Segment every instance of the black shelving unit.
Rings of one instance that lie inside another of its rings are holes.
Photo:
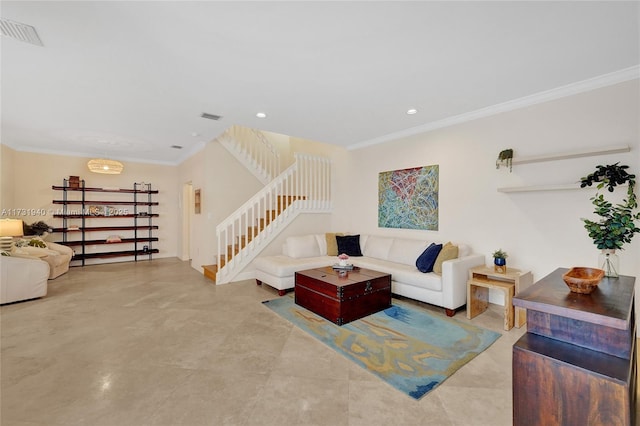
[[[134,261],[147,259],[152,260],[153,255],[160,251],[153,246],[159,239],[152,234],[159,228],[152,221],[160,215],[153,212],[153,208],[160,204],[152,198],[160,192],[152,189],[150,183],[134,183],[133,189],[119,189],[87,187],[82,179],[77,186],[71,186],[69,181],[64,178],[62,186],[52,186],[53,190],[62,191],[62,199],[54,199],[53,204],[62,206],[61,212],[52,215],[56,218],[62,218],[62,227],[53,229],[53,233],[62,233],[62,239],[59,243],[74,248],[75,254],[72,262],[80,262],[83,267],[87,259],[123,257],[133,257]],[[133,232],[133,236],[123,237],[117,242],[109,242],[105,239],[89,238],[90,233],[113,231]],[[116,199],[112,200],[98,199],[100,200],[87,199],[89,193],[119,194],[132,195],[130,200]],[[117,225],[93,226],[93,221],[105,221],[110,219],[131,220],[131,225]],[[92,251],[87,249],[91,246],[113,246],[117,249]],[[110,214],[109,209],[112,205],[123,207],[115,214]],[[102,214],[90,210],[100,205],[105,207]],[[129,213],[125,206],[133,206],[133,213]],[[71,197],[72,193],[79,193],[81,197]],[[87,222],[91,219],[91,227]]]

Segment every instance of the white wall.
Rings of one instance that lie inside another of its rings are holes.
[[[9,206],[13,206],[14,190],[14,170],[13,166],[15,150],[10,148],[5,145],[0,145],[0,212],[2,208],[8,208]]]
[[[378,145],[351,151],[344,171],[345,178],[336,195],[338,202],[334,216],[334,228],[356,230],[365,233],[408,236],[428,240],[450,240],[469,243],[476,252],[484,254],[489,265],[493,250],[501,248],[509,253],[508,266],[532,271],[535,279],[540,279],[558,267],[596,266],[599,252],[587,235],[580,218],[591,217],[593,207],[589,200],[595,191],[586,189],[505,194],[496,190],[502,186],[576,182],[593,171],[598,164],[619,162],[630,166],[630,171],[640,176],[638,79],[608,87]],[[378,194],[378,173],[385,171],[439,164],[439,231],[421,231],[377,228]],[[513,148],[516,157],[540,155],[591,147],[613,146],[623,144],[631,146],[630,153],[514,166],[511,173],[506,169],[496,170],[495,163],[498,154],[502,149]],[[620,252],[621,274],[640,277],[640,235],[636,235],[633,243]]]

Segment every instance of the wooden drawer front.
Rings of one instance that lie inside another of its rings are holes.
[[[324,278],[317,278],[297,273],[296,272],[295,279],[295,289],[299,286],[303,286],[331,298],[336,299],[338,298],[338,289],[336,285],[332,282],[328,282],[321,280]]]
[[[544,337],[528,333],[513,345],[513,425],[519,426],[588,425],[612,425],[635,426],[636,406],[635,385],[636,359],[626,360]]]
[[[390,276],[375,278],[360,282],[351,284],[346,286],[342,286],[338,288],[338,298],[345,301],[383,290],[387,288],[391,289],[391,281]]]
[[[630,324],[631,329],[623,330],[573,319],[533,310],[527,310],[527,326],[528,332],[559,340],[627,359],[631,358],[631,351],[635,344],[635,323]]]
[[[312,289],[310,289],[302,285],[296,284],[295,289],[295,303],[313,312],[334,323],[341,325],[340,303],[336,298],[331,298]]]
[[[391,294],[390,287],[387,287],[343,302],[340,306],[340,325],[356,320],[391,307]]]

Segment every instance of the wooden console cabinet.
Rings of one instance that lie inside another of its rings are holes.
[[[569,269],[559,268],[513,299],[514,305],[527,309],[527,333],[513,345],[513,424],[530,426],[571,425],[635,425],[637,382],[636,325],[634,309],[634,277],[604,278],[594,292],[589,295],[571,293],[561,277]]]

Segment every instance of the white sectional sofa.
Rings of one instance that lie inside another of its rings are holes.
[[[468,270],[472,267],[485,264],[485,255],[472,254],[469,245],[452,243],[458,247],[458,258],[441,262],[441,274],[434,272],[423,273],[416,268],[416,261],[431,242],[423,240],[369,235],[360,235],[360,246],[363,257],[350,257],[349,262],[356,266],[392,274],[392,293],[445,308],[447,315],[452,316],[456,309],[466,304],[466,283],[468,279]],[[294,276],[296,271],[332,265],[338,262],[336,256],[327,256],[327,237],[324,233],[300,236],[288,237],[283,245],[283,250],[281,255],[259,257],[254,260],[255,276],[258,285],[264,283],[278,290],[280,295],[284,295],[286,290],[294,288]]]
[[[48,263],[37,258],[25,258],[5,256],[0,256],[0,304],[8,303],[42,297],[47,294],[49,272],[50,274],[50,268]]]

